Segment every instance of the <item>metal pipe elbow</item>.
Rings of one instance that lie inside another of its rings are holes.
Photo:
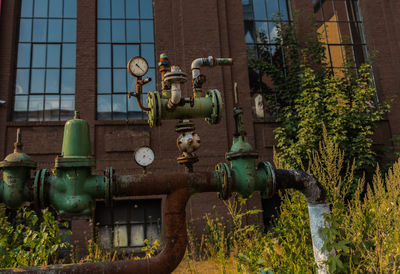
[[[298,190],[304,194],[309,204],[318,204],[327,203],[327,195],[325,190],[315,177],[308,173],[300,170],[288,169],[276,169],[275,173],[277,185],[277,190],[281,189],[285,189],[292,188]]]

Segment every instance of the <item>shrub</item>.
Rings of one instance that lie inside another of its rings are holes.
[[[41,211],[40,218],[33,211],[27,208],[22,208],[17,211],[15,217],[11,222],[5,214],[5,208],[0,209],[0,268],[23,267],[45,265],[55,263],[58,251],[68,246],[68,243],[63,241],[64,235],[60,233],[59,222],[55,220],[54,216],[46,209]],[[61,224],[67,228],[68,223]]]

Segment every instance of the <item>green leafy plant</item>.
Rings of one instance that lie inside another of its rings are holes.
[[[40,217],[36,215],[34,211],[24,208],[19,209],[12,221],[5,215],[5,208],[0,209],[0,268],[35,266],[42,265],[47,265],[55,262],[57,258],[57,253],[63,248],[67,247],[68,243],[63,241],[64,236],[60,231],[59,222],[55,220],[54,216],[46,209],[41,211]],[[63,223],[63,227],[68,227],[68,223]]]

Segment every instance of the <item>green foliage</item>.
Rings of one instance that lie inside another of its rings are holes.
[[[355,167],[356,171],[373,167],[376,162],[376,156],[372,149],[372,139],[373,129],[375,125],[389,109],[389,105],[385,103],[376,104],[376,91],[372,84],[370,65],[364,64],[356,71],[352,67],[352,62],[348,61],[343,70],[334,75],[332,69],[328,67],[323,44],[319,42],[316,35],[308,40],[302,46],[303,50],[299,52],[295,36],[295,25],[277,24],[278,30],[276,41],[279,46],[277,50],[285,56],[285,60],[281,62],[271,62],[261,54],[261,59],[251,59],[249,64],[272,79],[274,92],[269,91],[264,94],[270,112],[282,126],[275,129],[275,136],[278,141],[279,154],[292,166],[296,168],[300,167],[302,159],[306,159],[308,154],[318,149],[318,145],[322,138],[322,125],[324,124],[327,130],[329,138],[337,144],[344,151],[345,159],[349,161],[356,158]],[[281,67],[285,62],[285,68]]]
[[[26,208],[22,208],[17,211],[16,216],[11,222],[5,215],[5,208],[0,209],[0,268],[23,267],[30,266],[47,265],[55,262],[57,254],[59,250],[68,246],[68,243],[63,242],[64,235],[60,233],[59,223],[55,219],[53,215],[47,210],[42,210],[40,219],[33,211]],[[67,227],[68,223],[62,224]]]

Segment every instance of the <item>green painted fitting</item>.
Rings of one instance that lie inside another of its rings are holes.
[[[12,209],[16,209],[23,205],[25,201],[30,201],[29,192],[25,188],[25,182],[29,181],[30,173],[30,169],[25,167],[8,167],[3,170],[2,198],[3,202],[7,205],[7,207]]]
[[[60,215],[90,215],[93,211],[95,207],[95,199],[105,199],[108,182],[108,178],[103,175],[90,175],[90,168],[61,168],[56,171],[57,172],[56,176],[48,176],[45,181],[46,186],[40,186],[45,188],[45,198],[48,203],[53,205]]]
[[[162,98],[158,92],[150,92],[148,96],[148,107],[151,109],[148,113],[148,122],[151,127],[161,125],[161,120],[181,119],[204,118],[210,124],[215,124],[219,123],[222,117],[223,109],[223,105],[221,95],[218,90],[208,90],[206,97],[192,98],[183,98],[182,100],[183,104],[180,104],[171,110],[167,108],[168,99]]]
[[[32,197],[31,192],[27,188],[26,183],[30,178],[30,170],[36,167],[36,163],[25,153],[22,150],[23,145],[21,141],[21,136],[20,129],[18,129],[17,132],[16,142],[14,144],[14,152],[8,155],[4,160],[0,162],[0,166],[3,170],[2,199],[2,200],[9,208],[16,209],[20,207],[23,203],[27,201],[31,201]]]
[[[253,193],[256,189],[256,166],[255,159],[258,158],[258,153],[254,152],[251,146],[247,141],[247,136],[239,136],[234,138],[232,146],[230,152],[226,154],[226,159],[230,161],[230,165],[232,173],[233,182],[231,191],[240,193],[245,197],[247,197]]]
[[[67,121],[64,128],[64,133],[62,149],[62,154],[61,154],[64,158],[73,157],[85,157],[91,155],[90,136],[89,131],[89,127],[88,122],[79,118],[79,112],[75,111],[75,115],[73,120]]]

